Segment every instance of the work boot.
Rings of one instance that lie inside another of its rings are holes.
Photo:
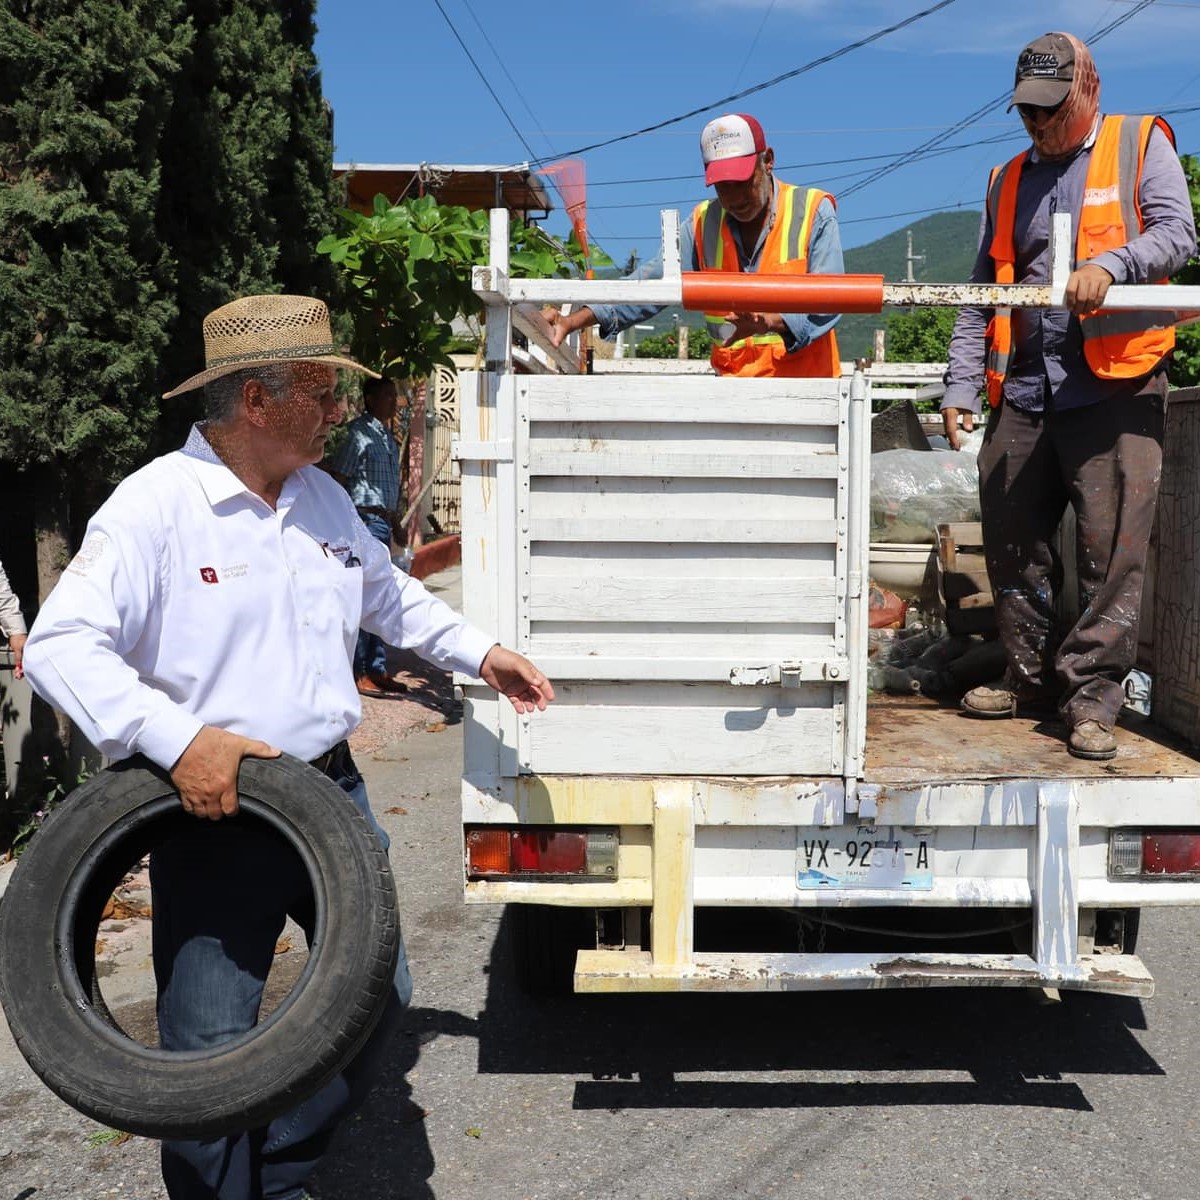
[[[1032,715],[1049,716],[1056,712],[1056,702],[1052,695],[1042,690],[1033,691],[1016,688],[1004,679],[991,684],[975,687],[965,694],[960,703],[961,710],[968,716],[984,719],[999,719],[1015,717],[1019,711]]]
[[[1113,758],[1118,750],[1113,727],[1093,719],[1077,722],[1071,729],[1068,742],[1069,753],[1080,758],[1094,760],[1105,760]]]

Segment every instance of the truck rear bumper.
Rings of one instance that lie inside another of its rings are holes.
[[[1137,956],[1107,954],[1082,956],[1070,967],[1048,967],[1025,955],[982,955],[960,954],[697,953],[685,964],[656,965],[650,952],[597,950],[578,953],[574,977],[576,993],[728,991],[758,992],[948,986],[1047,987],[1112,993],[1147,998],[1154,993],[1153,977]]]

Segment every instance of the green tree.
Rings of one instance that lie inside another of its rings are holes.
[[[347,209],[339,212],[340,230],[323,238],[315,247],[343,272],[345,303],[354,324],[353,348],[361,360],[382,370],[417,376],[427,374],[436,364],[451,364],[449,353],[455,339],[450,323],[459,315],[477,319],[484,309],[471,287],[471,267],[487,262],[490,218],[486,211],[471,211],[462,206],[440,205],[431,196],[409,199],[393,205],[383,195],[376,196],[370,215]],[[573,234],[564,245],[536,226],[510,224],[510,271],[516,278],[579,274],[583,259]],[[596,247],[590,247],[593,265],[611,265],[611,259]]]
[[[1170,382],[1173,387],[1195,386],[1200,383],[1200,323],[1177,327],[1176,349],[1170,372]],[[1200,223],[1200,159],[1193,155],[1182,155],[1180,160],[1188,183],[1193,212]],[[1195,256],[1172,279],[1173,284],[1200,285],[1200,256]]]
[[[660,334],[649,335],[638,342],[636,348],[637,358],[658,359],[673,359],[678,357],[679,340],[677,331],[673,330]],[[690,326],[688,332],[688,359],[706,359],[710,357],[713,344],[713,340],[707,329],[701,326]]]
[[[915,307],[895,312],[888,317],[886,343],[888,359],[892,361],[920,363],[945,362],[957,310],[952,308]]]
[[[159,145],[163,184],[158,220],[161,236],[176,257],[178,318],[161,361],[161,381],[169,385],[202,367],[201,323],[206,313],[240,295],[269,290],[316,295],[335,303],[337,278],[328,261],[312,252],[317,241],[334,228],[339,189],[332,176],[332,116],[322,94],[314,49],[316,0],[187,0],[186,7],[195,31],[191,55],[177,82],[174,102]],[[176,447],[201,402],[198,394],[174,400],[165,408],[158,427],[158,448]]]
[[[88,517],[116,480],[158,449],[176,446],[200,401],[195,395],[159,408],[158,395],[202,364],[202,314],[242,292],[291,290],[331,297],[337,276],[311,248],[333,226],[332,129],[313,54],[315,0],[10,0],[0,11],[0,449],[0,460],[18,474],[22,506],[9,505],[7,541],[36,546],[36,580],[23,579],[26,602],[45,597],[71,555]],[[55,754],[49,740],[38,753]],[[21,519],[29,529],[11,533]]]
[[[9,5],[0,22],[0,309],[0,458],[25,469],[38,534],[40,591],[45,594],[69,554],[71,505],[120,472],[142,451],[154,420],[159,358],[177,320],[173,255],[154,224],[163,186],[157,153],[181,67],[187,57],[191,36],[182,0],[45,0]]]

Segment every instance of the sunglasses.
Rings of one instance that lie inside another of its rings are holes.
[[[1031,120],[1040,114],[1051,116],[1060,110],[1065,102],[1065,99],[1052,106],[1044,106],[1022,103],[1016,106],[1020,115],[1025,118]]]

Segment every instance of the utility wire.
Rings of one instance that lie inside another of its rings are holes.
[[[900,155],[891,163],[881,167],[863,179],[840,192],[839,197],[840,201],[894,172],[902,167],[923,157],[947,138],[975,123],[1011,99],[1011,90],[1005,93],[981,107],[953,126],[911,150]],[[1154,3],[1156,0],[1138,0],[1131,9],[1094,32],[1087,40],[1089,46],[1099,41]]]
[[[947,7],[957,0],[940,0],[940,2],[828,54],[813,60],[802,66],[744,90],[711,102],[693,110],[632,132],[571,150],[564,157],[573,157],[628,140],[680,123],[719,107],[726,107],[739,100],[815,69],[885,37]]]
[[[744,59],[732,83],[735,88],[740,84],[742,76],[753,55],[762,34],[764,28],[774,9],[776,0],[771,0],[764,14]]]
[[[517,83],[509,71],[502,57],[498,54],[492,41],[482,26],[469,0],[461,0],[471,17],[482,38],[489,47],[500,69],[516,94],[539,134],[546,142],[550,149],[552,155],[556,156],[553,144],[541,125]]]
[[[542,162],[549,159],[538,159],[525,137],[517,126],[458,32],[442,5],[441,0],[433,0],[449,28],[489,93],[497,105],[526,151],[530,159]]]

